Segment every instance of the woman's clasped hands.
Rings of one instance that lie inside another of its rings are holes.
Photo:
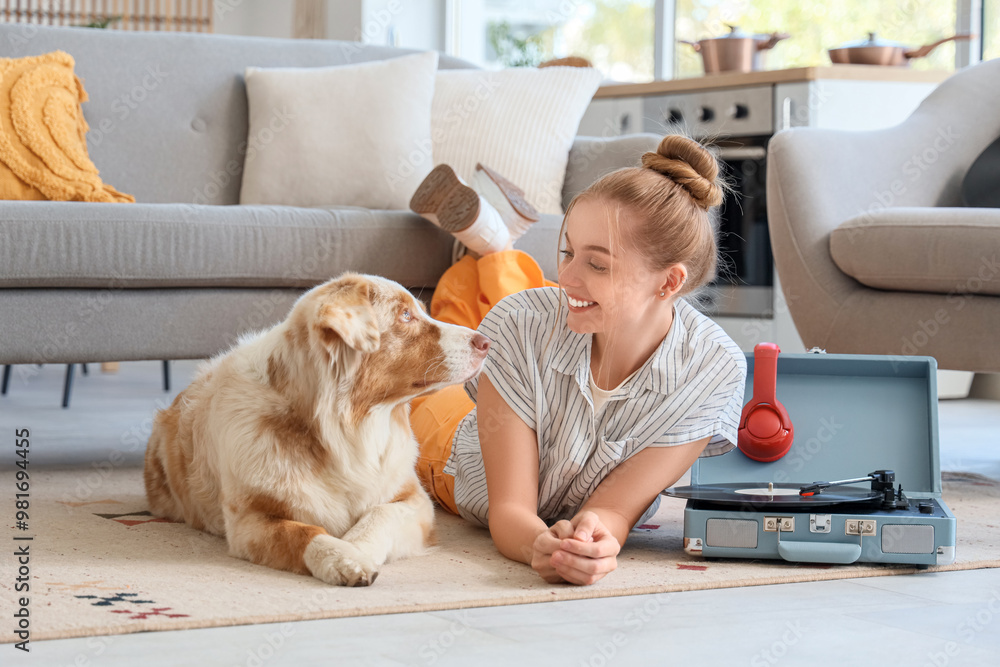
[[[538,535],[534,542],[531,566],[548,583],[566,582],[589,586],[617,568],[617,556],[620,550],[620,543],[602,522],[597,514],[591,511],[582,511],[570,520],[561,520]]]

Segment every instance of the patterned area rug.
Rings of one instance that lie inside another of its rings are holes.
[[[12,619],[19,596],[29,596],[31,640],[434,610],[833,579],[909,574],[920,572],[1000,567],[1000,483],[974,475],[946,474],[944,499],[959,520],[956,563],[922,570],[909,566],[859,564],[844,566],[787,563],[778,561],[703,560],[686,555],[682,548],[683,501],[665,498],[655,518],[632,534],[619,559],[619,569],[591,588],[546,584],[527,567],[507,560],[495,550],[487,532],[440,511],[438,515],[439,546],[429,555],[384,565],[374,586],[367,588],[337,588],[308,577],[277,571],[227,556],[225,540],[148,515],[140,469],[107,467],[33,472],[28,530],[8,529],[8,545],[30,545],[28,593],[14,591],[19,566],[13,548],[3,550],[2,617]],[[9,622],[0,631],[1,642],[19,642]],[[4,490],[4,506],[14,507],[13,483]],[[14,536],[33,536],[31,541],[13,541]]]

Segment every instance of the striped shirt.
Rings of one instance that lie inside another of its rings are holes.
[[[477,329],[493,341],[481,374],[489,379],[506,403],[537,435],[539,455],[538,516],[549,523],[575,515],[605,477],[622,462],[648,446],[674,446],[710,437],[702,456],[720,455],[735,447],[746,376],[745,355],[722,329],[681,298],[675,302],[674,320],[663,342],[632,378],[615,390],[595,414],[590,386],[591,334],[578,334],[566,327],[566,306],[560,306],[560,289],[549,287],[517,292],[493,306]],[[461,517],[488,526],[488,503],[485,472],[478,434],[479,416],[475,409],[458,425],[445,471],[455,477],[455,498]],[[473,401],[477,400],[478,378],[466,382],[465,389]],[[659,497],[638,522],[652,515],[658,505]]]

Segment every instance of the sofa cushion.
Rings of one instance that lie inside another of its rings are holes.
[[[543,213],[562,215],[561,200],[569,153],[581,119],[603,77],[597,69],[572,67],[548,67],[543,69],[513,68],[493,72],[456,70],[437,73],[431,119],[434,164],[448,163],[463,179],[470,180],[478,162],[494,169],[524,190],[526,199]]]
[[[122,205],[55,202],[6,202],[0,210],[0,288],[96,288],[108,290],[140,288],[208,287],[309,288],[345,271],[379,274],[409,287],[433,287],[451,262],[452,237],[411,212],[373,210],[353,207],[319,208],[145,204]],[[556,274],[556,244],[561,218],[544,215],[515,246],[536,256],[549,278]]]
[[[88,129],[80,104],[88,99],[82,83],[74,73],[74,59],[66,52],[56,51],[42,55],[20,58],[0,58],[0,200],[40,200],[111,202],[134,202],[133,198],[102,182],[97,168],[89,158],[85,136]]]
[[[408,286],[433,286],[450,263],[452,237],[412,213],[350,208],[313,209],[271,206],[220,206],[137,204],[128,206],[53,202],[9,202],[0,213],[0,288],[14,287],[135,288],[212,286],[221,287],[310,287],[345,271],[381,274]]]
[[[249,108],[249,139],[240,198],[241,204],[264,204],[302,206],[348,205],[379,209],[407,210],[410,197],[432,168],[430,115],[438,56],[433,51],[359,64],[317,68],[248,68],[245,75]]]
[[[832,259],[843,272],[869,287],[886,290],[950,294],[957,293],[1000,295],[1000,210],[982,208],[902,207],[867,213],[844,222],[830,234],[830,250]]]

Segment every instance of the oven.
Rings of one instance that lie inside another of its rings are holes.
[[[766,197],[766,168],[767,144],[775,129],[772,85],[688,92],[645,97],[643,103],[644,130],[661,135],[677,128],[694,138],[714,144],[726,178],[732,187],[720,207],[714,209],[720,248],[720,260],[717,279],[693,300],[699,308],[711,316],[750,317],[772,317],[774,301],[774,271],[767,222]]]

